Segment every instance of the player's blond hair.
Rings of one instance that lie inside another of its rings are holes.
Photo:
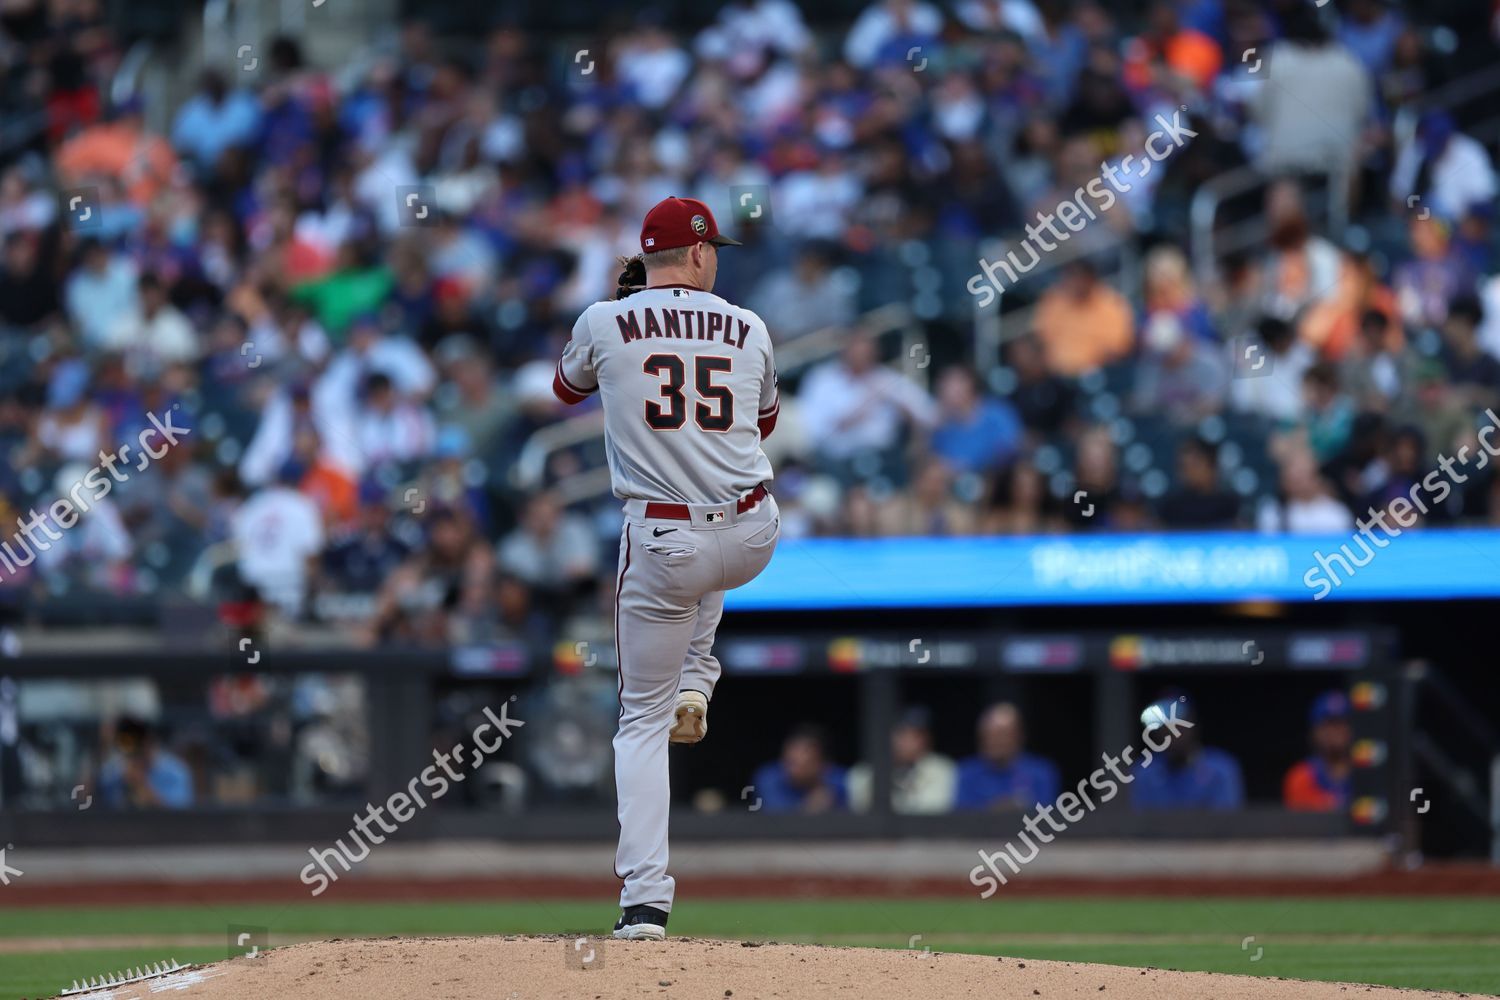
[[[644,257],[645,262],[652,267],[672,267],[681,265],[687,262],[692,246],[690,245],[652,252]]]

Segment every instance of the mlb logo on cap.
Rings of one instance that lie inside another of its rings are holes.
[[[721,234],[713,214],[706,204],[696,199],[670,197],[657,204],[646,214],[641,233],[641,247],[644,252],[654,252],[690,246],[703,242],[711,243],[717,246],[738,246],[740,242]]]

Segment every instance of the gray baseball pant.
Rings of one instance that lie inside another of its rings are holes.
[[[736,515],[736,503],[690,506],[691,520],[645,518],[643,501],[628,501],[621,542],[615,616],[620,692],[620,719],[614,747],[620,835],[614,871],[623,881],[621,908],[645,904],[670,912],[676,883],[667,873],[670,794],[668,747],[678,690],[693,689],[711,698],[721,665],[712,654],[714,635],[723,611],[724,591],[747,584],[767,566],[779,536],[779,510],[769,495],[751,510]]]

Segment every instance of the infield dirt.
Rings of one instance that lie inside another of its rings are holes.
[[[1454,993],[994,957],[963,954],[687,939],[658,942],[551,937],[401,938],[319,941],[293,945],[159,979],[85,994],[87,1000],[147,1000],[164,992],[189,1000],[366,1000],[425,998],[429,1000],[612,1000],[646,997],[818,1000],[908,1000],[915,998],[1113,998],[1117,1000],[1314,1000],[1458,998]]]

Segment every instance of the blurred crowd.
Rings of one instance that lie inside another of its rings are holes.
[[[1024,720],[1017,706],[1006,701],[990,706],[977,718],[974,754],[956,761],[934,750],[930,712],[920,705],[906,708],[891,734],[892,810],[907,814],[937,814],[955,811],[1030,810],[1056,801],[1064,789],[1092,787],[1105,803],[1120,795],[1136,811],[1177,810],[1238,810],[1247,802],[1239,760],[1229,751],[1205,744],[1197,708],[1188,696],[1171,692],[1151,704],[1142,715],[1142,744],[1106,757],[1097,775],[1063,783],[1058,766],[1050,759],[1027,751]],[[773,812],[869,811],[873,794],[873,768],[865,762],[846,769],[829,759],[826,737],[817,726],[799,726],[786,737],[780,757],[755,770],[750,784],[761,808]],[[1281,804],[1290,811],[1339,812],[1350,806],[1353,738],[1348,695],[1335,689],[1316,697],[1308,712],[1308,756],[1290,766],[1283,780]]]
[[[6,603],[29,608],[53,595],[211,596],[241,619],[257,603],[371,643],[547,640],[607,621],[617,504],[576,486],[600,461],[596,440],[552,449],[536,469],[518,460],[567,415],[549,392],[553,365],[577,312],[613,290],[617,254],[634,252],[644,210],[670,193],[702,197],[747,245],[724,255],[719,292],[761,312],[781,346],[824,343],[787,371],[776,488],[788,537],[1201,528],[1332,532],[1400,494],[1475,432],[1477,415],[1500,399],[1500,281],[1495,272],[1493,136],[1469,115],[1415,105],[1417,97],[1493,59],[1495,38],[1484,5],[1176,0],[1125,13],[1088,0],[874,0],[851,23],[825,24],[787,0],[733,2],[694,28],[671,29],[645,13],[591,41],[587,73],[567,41],[503,25],[482,38],[440,39],[413,19],[348,67],[311,66],[297,38],[273,38],[255,68],[208,65],[167,108],[110,85],[123,53],[98,0],[13,0],[0,11],[0,171],[0,525],[69,494],[98,458],[173,407],[191,432],[150,469],[116,484],[75,529],[0,580]],[[1182,108],[1196,136],[1075,237],[1068,261],[1029,274],[1005,304],[1028,322],[1007,332],[1000,366],[975,367],[973,276],[986,240],[1005,239],[1143,142],[1152,117]],[[1266,224],[1267,238],[1201,272],[1186,257],[1189,199],[1206,180],[1249,163],[1271,174],[1313,167],[1347,176],[1353,224],[1336,238],[1326,230],[1327,182],[1283,179],[1230,217]],[[1496,477],[1476,475],[1426,519],[1500,523]],[[913,365],[865,317],[891,303],[910,308],[927,353]],[[1069,501],[1087,489],[1091,516]]]

